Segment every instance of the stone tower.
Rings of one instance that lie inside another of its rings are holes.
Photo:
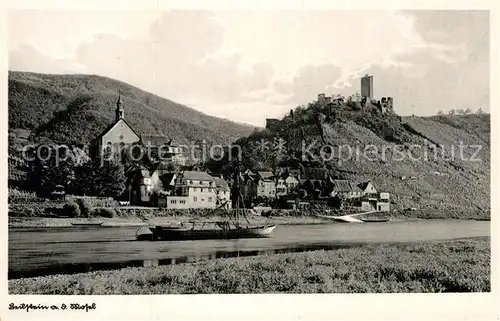
[[[124,118],[124,110],[122,106],[121,105],[121,95],[119,91],[119,96],[117,101],[116,104],[116,109],[115,114],[116,118],[116,122],[120,121],[119,120]]]
[[[369,76],[368,74],[361,78],[361,95],[363,98],[367,98],[367,100],[369,100],[373,98],[373,76]]]

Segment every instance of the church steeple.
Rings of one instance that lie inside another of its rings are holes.
[[[118,99],[116,103],[116,109],[115,113],[116,117],[116,122],[120,121],[119,120],[124,118],[124,110],[122,106],[121,105],[121,94],[119,90],[119,95]]]

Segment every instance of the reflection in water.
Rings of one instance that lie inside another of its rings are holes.
[[[63,273],[68,274],[99,270],[117,269],[127,267],[155,266],[233,257],[239,257],[268,254],[306,251],[322,249],[327,250],[343,247],[357,246],[368,243],[390,243],[441,240],[490,235],[490,222],[466,221],[452,221],[427,221],[388,223],[344,224],[289,226],[278,226],[272,238],[258,239],[214,240],[163,242],[142,242],[134,240],[136,227],[78,229],[76,228],[14,229],[9,229],[9,278],[27,277]]]
[[[120,262],[108,263],[99,262],[95,263],[63,264],[56,264],[41,268],[32,269],[28,271],[9,271],[8,278],[13,279],[19,278],[58,274],[68,274],[81,273],[93,271],[119,269],[129,267],[153,267],[157,266],[199,262],[222,258],[248,257],[251,256],[275,254],[321,250],[330,250],[364,245],[359,243],[357,244],[344,244],[340,245],[324,244],[313,244],[305,246],[299,246],[265,250],[241,251],[219,251],[203,255],[188,256],[160,259],[134,260]]]

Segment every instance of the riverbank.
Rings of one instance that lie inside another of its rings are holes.
[[[191,216],[172,216],[164,217],[151,217],[146,219],[137,217],[96,218],[65,218],[43,217],[9,217],[9,228],[31,228],[54,227],[70,227],[74,223],[89,223],[102,222],[104,226],[120,227],[121,226],[145,226],[150,224],[155,225],[176,225],[181,222],[185,222],[195,219]],[[280,225],[296,225],[319,224],[332,223],[334,220],[314,217],[296,217],[284,216],[282,217],[272,217],[269,221],[269,223]],[[264,224],[268,218],[257,216],[249,216],[248,221],[252,224]],[[211,221],[223,220],[223,217],[216,216],[208,218]],[[239,221],[243,224],[247,223],[244,218]]]
[[[63,203],[58,205],[41,203],[33,204],[28,203],[24,204],[9,204],[9,227],[17,228],[56,227],[66,227],[76,223],[102,222],[104,226],[142,226],[150,224],[155,225],[174,225],[194,219],[217,221],[226,219],[227,215],[240,216],[241,222],[256,225],[264,224],[268,219],[257,215],[255,211],[248,209],[234,209],[228,212],[222,209],[186,209],[180,210],[161,208],[131,206],[102,208],[95,208],[101,211],[96,211],[91,207],[85,210],[90,213],[90,217],[68,217],[63,208]],[[397,211],[385,212],[368,212],[361,215],[356,214],[357,219],[386,219],[392,221],[430,219],[479,219],[486,220],[490,219],[490,211],[461,212],[451,211],[439,211],[434,209],[426,210]],[[330,217],[352,214],[345,211],[335,210],[328,211],[317,209],[310,209],[306,211],[301,211],[278,209],[272,209],[270,223],[279,225],[298,224],[326,224],[336,222]],[[85,209],[81,208],[79,212],[83,213]],[[103,212],[110,214],[103,217]]]
[[[333,250],[224,259],[167,266],[140,268],[129,268],[118,270],[93,272],[70,275],[60,275],[10,280],[7,285],[10,294],[77,294],[92,295],[115,294],[224,293],[366,293],[389,292],[483,292],[491,290],[490,279],[490,237],[477,238],[452,241],[408,244],[387,244],[371,245]]]
[[[149,215],[147,216],[134,216],[107,218],[101,217],[82,218],[46,217],[41,216],[29,217],[9,217],[9,228],[34,228],[57,227],[71,227],[73,223],[103,223],[102,226],[115,227],[158,225],[175,225],[195,219],[198,217],[185,215],[175,216],[159,216]],[[253,215],[247,216],[248,222],[243,217],[240,221],[244,226],[247,222],[252,225],[260,225],[266,222],[278,225],[298,225],[321,224],[331,224],[337,221],[331,218],[315,216],[272,216],[269,221],[264,217]],[[409,215],[402,212],[390,213],[368,213],[364,215],[356,216],[356,218],[369,220],[386,219],[393,221],[402,221],[455,219],[462,220],[462,216],[444,218],[441,216],[436,216],[431,214],[418,216]],[[482,217],[470,217],[465,219],[490,221],[489,214]],[[212,216],[202,220],[211,221],[218,221],[226,219],[221,216]]]

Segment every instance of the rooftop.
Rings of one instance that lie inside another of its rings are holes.
[[[170,146],[172,142],[172,139],[168,137],[159,135],[142,135],[141,138],[142,143],[146,145],[150,144],[154,146]]]
[[[261,177],[259,178],[266,180],[264,179],[269,179],[275,176],[274,175],[272,172],[268,171],[259,171],[258,174]]]
[[[222,178],[216,177],[214,177],[215,183],[217,188],[224,191],[230,191],[228,183]]]
[[[364,182],[357,185],[360,189],[365,190],[370,183],[371,185],[371,182],[369,181],[365,182]]]
[[[214,181],[215,180],[212,176],[205,172],[197,171],[186,171],[182,173],[183,177],[184,178],[190,180],[210,181]]]
[[[348,180],[332,180],[333,188],[334,191],[339,192],[349,192],[354,191],[354,190],[351,184]]]

